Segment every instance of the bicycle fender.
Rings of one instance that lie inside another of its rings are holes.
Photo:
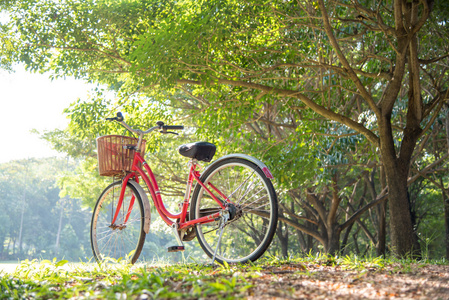
[[[248,155],[235,153],[236,154],[232,154],[226,155],[218,159],[208,166],[209,167],[218,162],[224,159],[231,158],[239,158],[244,159],[250,161],[254,163],[262,170],[264,174],[267,178],[271,179],[275,178],[273,176],[266,165],[258,159]]]
[[[144,207],[144,231],[147,235],[149,233],[151,217],[150,204],[149,200],[145,192],[141,186],[135,181],[133,180],[129,180],[128,183],[130,183],[137,191],[141,197]]]

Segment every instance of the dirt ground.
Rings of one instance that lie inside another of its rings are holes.
[[[449,299],[449,266],[427,265],[428,266],[412,265],[407,267],[401,266],[389,266],[381,269],[377,268],[373,269],[366,268],[351,270],[345,270],[340,267],[309,264],[293,264],[265,269],[259,277],[250,279],[255,287],[249,289],[245,296],[249,299],[434,299]]]

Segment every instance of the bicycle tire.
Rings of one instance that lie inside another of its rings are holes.
[[[122,205],[115,223],[116,226],[111,226],[112,219],[116,208],[122,186],[122,181],[117,181],[108,186],[102,193],[97,201],[93,212],[91,224],[91,245],[94,257],[98,263],[106,261],[113,262],[119,262],[124,259],[133,265],[137,260],[142,250],[146,234],[144,231],[144,208],[141,196],[135,188],[129,183],[127,184]],[[126,226],[122,226],[129,207],[132,196],[136,197]]]
[[[272,241],[276,230],[278,219],[278,206],[276,193],[270,179],[266,177],[260,168],[252,162],[241,158],[229,158],[218,162],[207,169],[202,175],[200,180],[207,185],[210,181],[223,192],[235,206],[237,210],[235,217],[226,223],[223,232],[220,248],[217,252],[216,259],[219,263],[244,263],[255,261],[265,253]],[[191,220],[201,217],[206,212],[220,211],[220,207],[209,195],[201,185],[197,184],[194,190],[190,215]],[[213,257],[220,231],[215,221],[207,224],[196,224],[195,229],[200,246],[209,257]]]

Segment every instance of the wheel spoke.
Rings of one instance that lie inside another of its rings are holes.
[[[263,195],[263,196],[250,203],[246,204],[249,201],[256,196],[262,191],[264,190],[262,189],[260,190],[245,201],[242,203],[238,203],[243,207],[245,207],[257,202],[266,197],[267,197],[267,195]],[[247,205],[242,205],[245,204]]]
[[[254,173],[256,171],[252,171],[254,172],[250,174],[245,181],[238,186],[228,197],[229,198],[231,198],[233,194],[237,192],[251,177]],[[237,179],[238,178],[234,179],[237,180]],[[242,197],[237,197],[240,198]]]

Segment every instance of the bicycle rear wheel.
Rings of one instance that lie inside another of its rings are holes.
[[[221,263],[244,263],[258,259],[267,250],[275,234],[278,218],[278,207],[276,194],[271,182],[257,165],[247,160],[239,158],[228,158],[208,168],[201,177],[201,181],[212,190],[210,183],[229,199],[235,211],[234,216],[225,224],[221,241],[216,256],[216,260]],[[197,184],[192,197],[192,207],[190,213],[191,220],[221,210],[220,206],[210,196],[203,187]],[[197,224],[195,228],[197,237],[201,247],[209,257],[213,257],[220,236],[219,221],[202,224]],[[224,197],[218,197],[224,202]]]
[[[145,239],[146,234],[144,231],[144,212],[142,200],[138,192],[129,182],[126,187],[123,201],[116,220],[114,224],[111,224],[116,211],[122,186],[122,182],[118,181],[111,184],[105,189],[99,198],[94,209],[91,224],[91,244],[94,256],[97,262],[110,261],[115,262],[123,259],[132,264],[137,260],[141,252]],[[129,215],[127,222],[125,220],[128,213]]]

